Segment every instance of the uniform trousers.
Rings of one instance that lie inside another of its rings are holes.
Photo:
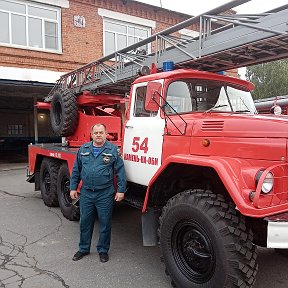
[[[104,189],[92,190],[86,189],[82,187],[81,191],[80,204],[80,233],[79,252],[90,252],[91,243],[96,216],[98,216],[99,224],[99,235],[97,247],[97,253],[107,253],[110,247],[111,235],[112,215],[114,200],[115,193],[115,189],[113,185],[112,186]]]

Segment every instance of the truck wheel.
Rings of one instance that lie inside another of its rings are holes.
[[[213,194],[211,191],[197,190],[189,190],[176,195],[170,199],[163,209],[160,219],[160,241],[163,257],[167,272],[170,276],[175,287],[187,288],[214,287],[252,287],[254,282],[258,267],[256,260],[257,255],[255,246],[252,243],[252,232],[247,229],[243,216],[239,215],[232,204],[227,204],[222,196]]]
[[[69,170],[66,163],[63,163],[60,168],[58,173],[57,182],[57,189],[59,205],[62,213],[64,217],[72,221],[78,221],[80,217],[79,211],[80,211],[78,206],[72,205],[72,200],[70,196],[70,177]]]
[[[288,257],[288,249],[283,249],[275,248],[275,252],[280,255],[287,257]]]
[[[41,164],[40,171],[40,187],[42,198],[45,204],[49,207],[56,207],[60,204],[58,204],[57,189],[57,175],[59,168],[59,164],[57,160],[46,158],[44,158]]]
[[[68,89],[64,89],[54,93],[51,103],[50,115],[51,123],[52,128],[55,134],[59,136],[69,136],[73,134],[77,126],[78,120],[78,108],[76,96]]]

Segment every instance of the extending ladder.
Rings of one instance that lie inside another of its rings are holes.
[[[131,84],[140,73],[148,70],[153,64],[160,72],[165,61],[173,61],[175,68],[189,68],[214,72],[223,71],[235,68],[248,66],[270,61],[277,60],[288,57],[288,5],[283,6],[265,13],[249,15],[224,15],[219,14],[251,0],[235,0],[195,17],[193,17],[139,42],[101,58],[80,68],[61,76],[45,100],[46,102],[50,102],[55,91],[65,88],[70,89],[75,95],[79,95],[84,91],[91,91],[94,95],[110,93],[124,95],[129,92]],[[176,35],[179,30],[198,23],[199,27],[199,35],[188,39],[182,39]],[[149,54],[143,53],[142,47],[148,45],[155,50]],[[222,25],[215,28],[215,23],[219,23]]]

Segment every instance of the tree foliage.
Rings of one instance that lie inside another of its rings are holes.
[[[272,62],[266,63],[253,66],[247,67],[246,74],[246,78],[250,81],[256,85],[255,89],[252,93],[253,98],[256,99],[271,97],[286,95],[288,95],[288,60],[280,60]]]

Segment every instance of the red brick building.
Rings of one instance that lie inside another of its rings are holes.
[[[28,0],[0,0],[0,137],[0,150],[8,143],[6,139],[20,139],[31,142],[34,138],[34,127],[38,125],[39,137],[52,136],[47,112],[33,110],[33,103],[44,98],[60,75],[136,42],[166,28],[174,25],[188,18],[189,15],[178,13],[172,11],[130,0]],[[191,27],[191,30],[183,29],[180,34],[184,35],[196,33],[198,27]]]

